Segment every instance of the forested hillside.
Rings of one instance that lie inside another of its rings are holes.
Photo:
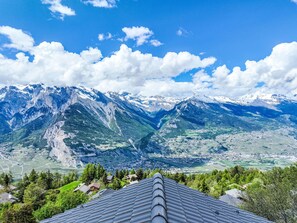
[[[215,170],[209,173],[187,175],[183,173],[170,173],[159,169],[149,170],[138,169],[136,170],[116,170],[113,174],[113,180],[108,180],[112,173],[108,173],[100,164],[87,164],[81,176],[74,172],[64,175],[59,173],[31,171],[29,175],[25,174],[22,180],[18,181],[13,181],[13,176],[9,173],[3,173],[0,177],[0,183],[3,187],[1,192],[8,192],[15,196],[18,200],[15,204],[5,203],[1,204],[0,209],[0,221],[6,223],[32,223],[49,217],[75,207],[90,200],[97,192],[86,194],[80,191],[74,191],[75,188],[82,183],[88,185],[95,182],[101,185],[99,194],[106,189],[110,189],[117,190],[129,184],[131,181],[140,180],[151,177],[155,172],[160,172],[165,176],[183,184],[217,198],[225,193],[225,191],[230,189],[235,188],[245,191],[245,196],[242,208],[269,219],[276,222],[294,223],[297,219],[297,164],[284,168],[274,168],[272,171],[262,172],[256,169],[246,169],[240,166],[236,166],[223,171]],[[132,175],[134,179],[127,179]],[[16,188],[12,189],[14,184]]]

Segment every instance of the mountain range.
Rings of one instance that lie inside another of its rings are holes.
[[[276,94],[249,95],[236,100],[224,97],[195,96],[181,99],[157,96],[146,97],[133,95],[128,93],[100,92],[96,90],[83,87],[50,87],[39,84],[22,86],[7,86],[0,89],[0,167],[4,171],[10,170],[15,173],[21,175],[32,168],[41,169],[49,168],[64,171],[71,169],[79,169],[87,162],[101,162],[107,169],[144,167],[149,168],[183,169],[185,171],[206,171],[215,168],[223,168],[238,164],[245,166],[266,169],[275,166],[287,165],[297,160],[297,101],[295,96],[290,98]]]

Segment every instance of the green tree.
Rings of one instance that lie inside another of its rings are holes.
[[[119,179],[123,179],[125,175],[126,171],[125,173],[125,170],[120,170],[119,173]]]
[[[85,166],[87,167],[85,167],[81,177],[82,182],[86,183],[87,184],[91,183],[96,177],[96,166],[93,164],[90,163]]]
[[[20,200],[18,201],[23,202],[23,198],[24,192],[27,186],[30,185],[30,181],[28,176],[29,175],[25,174],[22,180],[17,183],[17,189],[18,189],[15,195],[16,195],[16,197]]]
[[[54,180],[53,175],[49,170],[46,172],[41,172],[39,175],[37,182],[37,184],[46,190],[52,189],[53,187],[53,182]]]
[[[118,178],[114,178],[112,185],[112,188],[115,190],[117,190],[121,188],[121,182]]]
[[[23,199],[24,203],[31,204],[34,210],[38,209],[39,208],[43,205],[44,205],[45,201],[45,190],[36,184],[34,183],[32,183],[25,189]]]
[[[107,173],[105,171],[102,177],[102,181],[104,184],[105,185],[109,184],[108,183],[107,177]]]
[[[10,203],[1,203],[0,206],[0,222],[4,222],[4,216],[3,216],[6,211],[11,208],[12,208],[12,204]]]
[[[31,183],[36,183],[38,178],[38,173],[34,170],[36,169],[32,169],[32,170],[29,175],[29,179]]]
[[[101,179],[103,175],[106,171],[105,171],[104,167],[99,164],[97,164],[96,169],[96,179]]]
[[[293,170],[289,168],[282,169],[280,168],[275,168],[271,171],[268,171],[264,176],[264,184],[261,184],[261,181],[257,181],[258,183],[251,185],[247,190],[246,202],[244,203],[243,208],[250,211],[255,213],[268,219],[275,222],[294,223],[297,221],[297,195],[296,190],[297,188],[295,184],[291,184],[294,182],[293,178],[297,178],[297,172],[290,172]],[[293,174],[289,176],[287,173]]]
[[[34,212],[33,213],[33,214],[37,220],[42,221],[40,220],[46,219],[52,217],[52,216],[63,212],[63,208],[59,206],[53,202],[49,202],[47,203],[39,209]]]
[[[142,180],[144,176],[143,168],[142,170],[141,168],[137,170],[136,173],[138,180]]]
[[[6,188],[8,188],[11,183],[12,183],[13,179],[12,175],[9,171],[9,173],[2,173],[0,176],[0,184],[4,186]]]
[[[117,168],[115,172],[115,177],[119,179],[120,179],[120,172]]]
[[[33,209],[31,205],[29,204],[16,204],[11,207],[5,210],[3,214],[3,223],[35,223],[36,221],[32,213],[33,211]]]
[[[79,191],[75,192],[71,191],[65,191],[63,192],[62,192],[58,195],[56,203],[59,207],[62,207],[64,211],[78,206],[79,205],[85,203],[87,200],[88,202],[88,196],[85,194]]]

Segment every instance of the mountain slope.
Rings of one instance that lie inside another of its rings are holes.
[[[190,171],[198,170],[201,165],[204,169],[216,167],[223,168],[231,165],[238,164],[268,168],[275,165],[284,165],[296,160],[297,154],[296,126],[297,122],[297,101],[274,95],[274,100],[268,97],[247,99],[238,101],[221,97],[193,97],[182,100],[160,97],[146,97],[112,93],[104,94],[98,91],[81,87],[48,87],[41,85],[29,85],[27,86],[11,86],[0,89],[0,167],[4,170],[10,169],[22,172],[33,167],[40,168],[48,167],[61,169],[78,168],[89,162],[99,162],[111,169],[118,168],[145,167],[186,168]],[[40,166],[41,162],[46,164]]]

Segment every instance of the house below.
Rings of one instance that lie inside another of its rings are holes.
[[[130,174],[126,176],[126,178],[129,182],[134,181],[138,179],[138,176],[135,174]]]
[[[230,205],[239,207],[244,201],[245,193],[243,191],[236,189],[232,189],[225,192],[225,195],[220,196],[219,200],[220,200]]]
[[[108,195],[114,192],[114,190],[112,189],[104,189],[100,191],[91,197],[92,201],[94,199],[102,198],[100,197]]]
[[[100,188],[100,184],[98,183],[93,183],[89,185],[87,185],[83,183],[79,185],[74,191],[74,192],[79,191],[80,191],[86,194],[93,192],[95,192],[99,190]]]
[[[107,177],[107,182],[110,183],[113,181],[114,176],[112,175],[108,176]]]
[[[271,222],[266,219],[228,204],[195,190],[189,188],[184,185],[178,184],[173,180],[164,178],[159,172],[152,178],[142,180],[137,183],[113,192],[107,195],[100,197],[78,207],[44,220],[40,223],[79,223],[83,222],[92,223],[97,223],[101,222],[108,223],[114,223],[118,222],[125,223],[138,223],[142,222],[153,223],[226,223],[266,223]]]
[[[9,193],[3,192],[5,193],[1,193],[0,196],[0,204],[5,203],[14,203],[18,201],[18,199]]]
[[[82,184],[78,186],[74,191],[74,192],[79,191],[80,191],[86,194],[90,192],[91,191],[89,186],[86,185],[86,184]]]
[[[17,187],[13,185],[9,185],[8,188],[10,191],[13,191],[17,189]],[[2,190],[6,188],[2,185],[0,185],[0,190]]]
[[[89,187],[92,192],[97,191],[100,189],[100,184],[98,183],[91,183],[89,186]]]

